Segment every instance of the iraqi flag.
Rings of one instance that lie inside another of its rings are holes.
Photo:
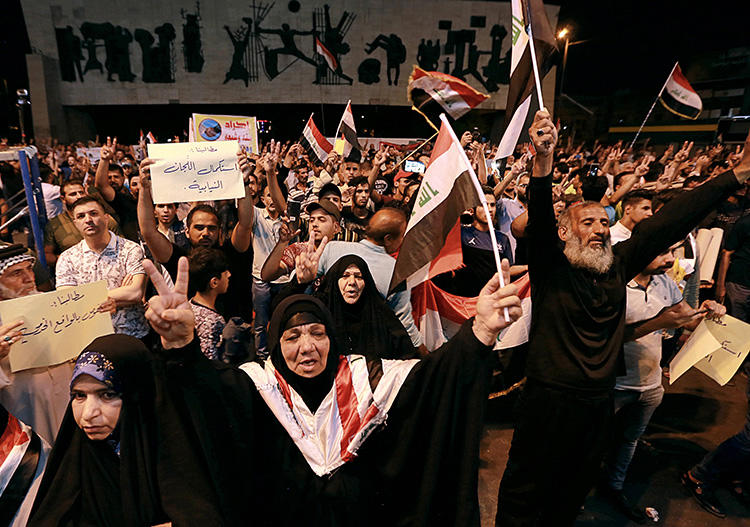
[[[438,72],[428,72],[415,65],[407,86],[407,97],[414,109],[431,122],[437,122],[437,116],[441,113],[447,113],[452,119],[458,119],[489,98],[489,96],[475,89],[464,81],[453,76]]]
[[[691,86],[681,70],[680,66],[677,62],[669,77],[659,98],[662,105],[671,112],[688,119],[697,119],[702,111],[702,102],[700,97]]]
[[[315,49],[318,54],[322,56],[331,70],[335,72],[339,69],[339,64],[334,54],[324,45],[320,39],[316,35],[315,40]]]
[[[412,314],[426,347],[431,351],[435,350],[457,333],[463,323],[476,314],[476,307],[477,297],[471,298],[450,294],[437,287],[430,279],[412,289],[411,294]],[[523,315],[499,334],[494,349],[506,349],[520,345],[528,341],[529,330],[531,319],[531,307],[530,284],[528,272],[514,282],[518,287],[523,311]]]
[[[460,229],[458,221],[463,211],[478,206],[481,202],[474,183],[471,168],[465,153],[447,121],[443,120],[430,160],[423,177],[399,253],[390,284],[389,292],[405,281],[409,289],[438,274],[452,270],[450,265],[432,265],[443,250],[457,252],[459,260],[456,267],[461,265]]]
[[[535,82],[527,29],[530,27],[533,35],[540,81],[544,78],[553,65],[557,49],[554,35],[541,0],[511,0],[512,16],[512,26],[511,75],[505,112],[506,128],[496,153],[495,159],[506,158],[512,154],[523,130],[526,126],[532,104]],[[539,105],[537,100],[535,107]]]
[[[333,150],[333,146],[323,135],[316,126],[313,119],[312,113],[303,130],[302,134],[301,143],[308,151],[312,151],[321,162],[325,162],[329,153]]]
[[[359,151],[363,150],[358,140],[351,107],[351,101],[348,101],[337,130],[336,136],[336,144],[334,149],[346,159],[354,148]]]

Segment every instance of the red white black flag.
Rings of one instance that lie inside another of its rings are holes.
[[[409,289],[436,275],[456,268],[461,265],[460,231],[457,223],[462,212],[481,204],[466,155],[450,127],[443,121],[428,165],[424,175],[399,253],[388,291],[392,291],[405,280]],[[458,261],[450,260],[456,266],[432,265],[443,250],[458,252]],[[449,239],[455,242],[446,244],[451,232],[454,236]]]
[[[318,37],[315,37],[316,52],[322,56],[325,60],[331,70],[337,72],[339,64],[334,54],[322,43]]]
[[[663,106],[670,111],[680,116],[690,119],[697,119],[702,111],[702,102],[700,97],[691,86],[687,79],[682,72],[678,63],[676,63],[666,83],[659,99]]]
[[[333,150],[333,146],[323,135],[316,126],[313,120],[313,116],[312,113],[303,130],[301,141],[301,143],[308,151],[312,151],[321,162],[325,162],[329,153]]]
[[[531,27],[539,72],[540,80],[547,74],[552,67],[557,49],[554,35],[541,0],[511,0],[512,16],[512,28],[511,75],[505,112],[506,128],[496,153],[495,159],[506,158],[512,154],[527,121],[532,104],[532,96],[535,84],[527,27]]]
[[[361,146],[358,141],[354,120],[351,108],[351,101],[349,101],[342,116],[336,135],[334,149],[345,158],[349,157],[352,149],[362,150]]]
[[[413,108],[432,122],[431,116],[436,116],[444,112],[454,119],[459,118],[486,100],[490,96],[476,90],[464,81],[453,76],[438,72],[428,72],[414,65],[407,89],[407,98],[412,103]]]

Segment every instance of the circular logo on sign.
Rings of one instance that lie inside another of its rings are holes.
[[[199,133],[202,138],[208,141],[214,141],[218,139],[221,135],[221,126],[218,122],[213,119],[208,118],[201,121],[198,128]]]

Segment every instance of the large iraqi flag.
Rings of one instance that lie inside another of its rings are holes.
[[[663,106],[670,111],[682,117],[690,119],[697,119],[702,111],[702,102],[700,97],[692,87],[683,73],[678,63],[676,63],[666,83],[659,99]]]
[[[437,118],[440,113],[446,113],[454,119],[458,119],[489,98],[489,96],[475,89],[463,80],[444,73],[432,71],[426,71],[414,65],[407,89],[407,98],[412,104],[414,109],[421,114],[431,123],[437,122]]]
[[[416,325],[423,338],[424,345],[432,352],[457,333],[463,323],[476,314],[476,308],[477,298],[464,297],[448,293],[437,287],[432,281],[428,280],[415,287],[411,292],[412,313]],[[529,330],[531,319],[531,307],[530,284],[528,272],[514,282],[518,287],[523,311],[523,315],[499,334],[494,349],[505,349],[517,346],[528,341]]]
[[[436,275],[456,268],[461,265],[460,227],[459,219],[462,212],[481,204],[466,155],[451,128],[444,119],[439,131],[429,164],[426,169],[396,262],[389,289],[390,292],[405,281],[408,289]],[[453,258],[438,258],[443,250],[453,253]]]

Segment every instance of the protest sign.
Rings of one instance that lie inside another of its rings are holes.
[[[717,320],[704,319],[699,325],[679,352],[670,363],[670,384],[674,383],[685,371],[694,366],[723,386],[730,380],[742,364],[750,351],[750,325],[730,316],[726,315]]]
[[[191,124],[194,140],[198,142],[211,142],[236,140],[242,146],[252,153],[259,153],[256,119],[255,117],[199,114],[193,114]]]
[[[98,313],[98,306],[107,299],[107,289],[105,280],[92,283],[0,302],[0,319],[6,324],[21,319],[25,323],[20,329],[23,336],[20,341],[13,343],[9,356],[10,365],[13,372],[39,367],[55,365],[77,357],[86,346],[97,337],[113,333],[113,327],[110,313]]]
[[[156,161],[151,167],[152,195],[155,204],[166,203],[187,202],[241,198],[245,196],[243,180],[237,161],[237,152],[239,148],[237,141],[219,141],[210,144],[197,142],[187,143],[147,144],[149,158]]]
[[[77,156],[81,157],[86,156],[92,164],[96,163],[100,160],[101,150],[100,148],[84,148],[80,147],[76,149]]]

